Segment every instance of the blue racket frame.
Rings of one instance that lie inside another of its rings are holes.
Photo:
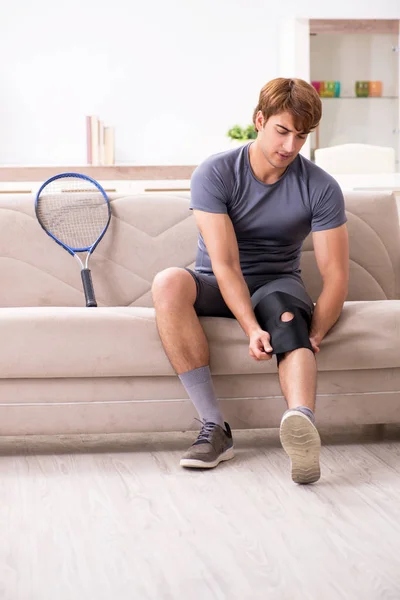
[[[99,183],[91,177],[79,173],[68,172],[59,174],[48,179],[40,188],[36,195],[35,204],[35,213],[38,221],[44,231],[59,245],[75,258],[80,265],[81,269],[81,275],[87,307],[98,307],[95,296],[91,277],[91,273],[88,267],[89,258],[103,237],[109,225],[111,218],[111,207],[109,199],[105,191]],[[38,213],[38,206],[41,193],[48,184],[56,180],[68,177],[90,182],[100,191],[104,198],[108,209],[108,220],[103,230],[100,235],[92,246],[80,248],[74,248],[64,243],[46,229],[42,223]],[[82,252],[87,252],[86,260],[84,264],[78,254]]]
[[[35,201],[35,212],[39,223],[44,231],[58,244],[73,256],[78,252],[88,252],[88,257],[91,255],[103,237],[109,225],[111,218],[111,208],[109,199],[105,191],[97,181],[90,177],[79,173],[68,172],[66,173],[59,174],[50,178],[44,182],[37,193]],[[65,244],[46,229],[42,224],[38,214],[38,203],[41,192],[47,185],[53,181],[68,177],[72,177],[90,182],[95,185],[102,194],[106,202],[108,210],[108,220],[102,232],[95,243],[91,246],[82,248],[73,248]]]

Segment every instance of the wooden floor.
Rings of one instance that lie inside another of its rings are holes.
[[[391,427],[379,432],[370,427],[323,434],[322,481],[311,487],[296,486],[289,478],[287,459],[279,445],[277,430],[235,432],[236,458],[211,472],[185,471],[179,467],[179,458],[192,439],[193,434],[136,435],[41,438],[1,438],[0,443],[0,600],[269,600],[400,600],[400,428]]]

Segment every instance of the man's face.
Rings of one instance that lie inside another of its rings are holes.
[[[297,156],[304,144],[307,138],[307,132],[296,131],[293,121],[293,117],[289,112],[284,112],[270,117],[266,123],[264,120],[261,111],[257,115],[256,123],[258,131],[258,136],[257,140],[265,158],[274,168],[283,169],[287,167]]]

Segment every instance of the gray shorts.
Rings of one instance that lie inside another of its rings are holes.
[[[300,276],[287,274],[281,275],[257,275],[243,276],[249,289],[253,307],[255,308],[258,302],[268,294],[274,292],[283,292],[293,296],[309,307],[311,317],[314,307],[313,302],[306,291]],[[186,268],[195,280],[197,291],[196,300],[194,306],[196,312],[198,316],[209,316],[230,318],[234,318],[234,316],[226,304],[221,293],[215,276],[213,275],[202,273]]]

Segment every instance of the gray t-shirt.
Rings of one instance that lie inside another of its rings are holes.
[[[264,184],[256,178],[250,166],[249,155],[250,144],[211,156],[196,168],[192,176],[190,208],[207,212],[228,214],[233,224],[238,243],[242,275],[271,274],[300,274],[299,266],[302,243],[309,233],[339,227],[346,222],[343,194],[336,180],[316,165],[299,154],[290,165],[282,177],[274,184]],[[199,234],[195,271],[212,274],[211,262],[203,239]]]

